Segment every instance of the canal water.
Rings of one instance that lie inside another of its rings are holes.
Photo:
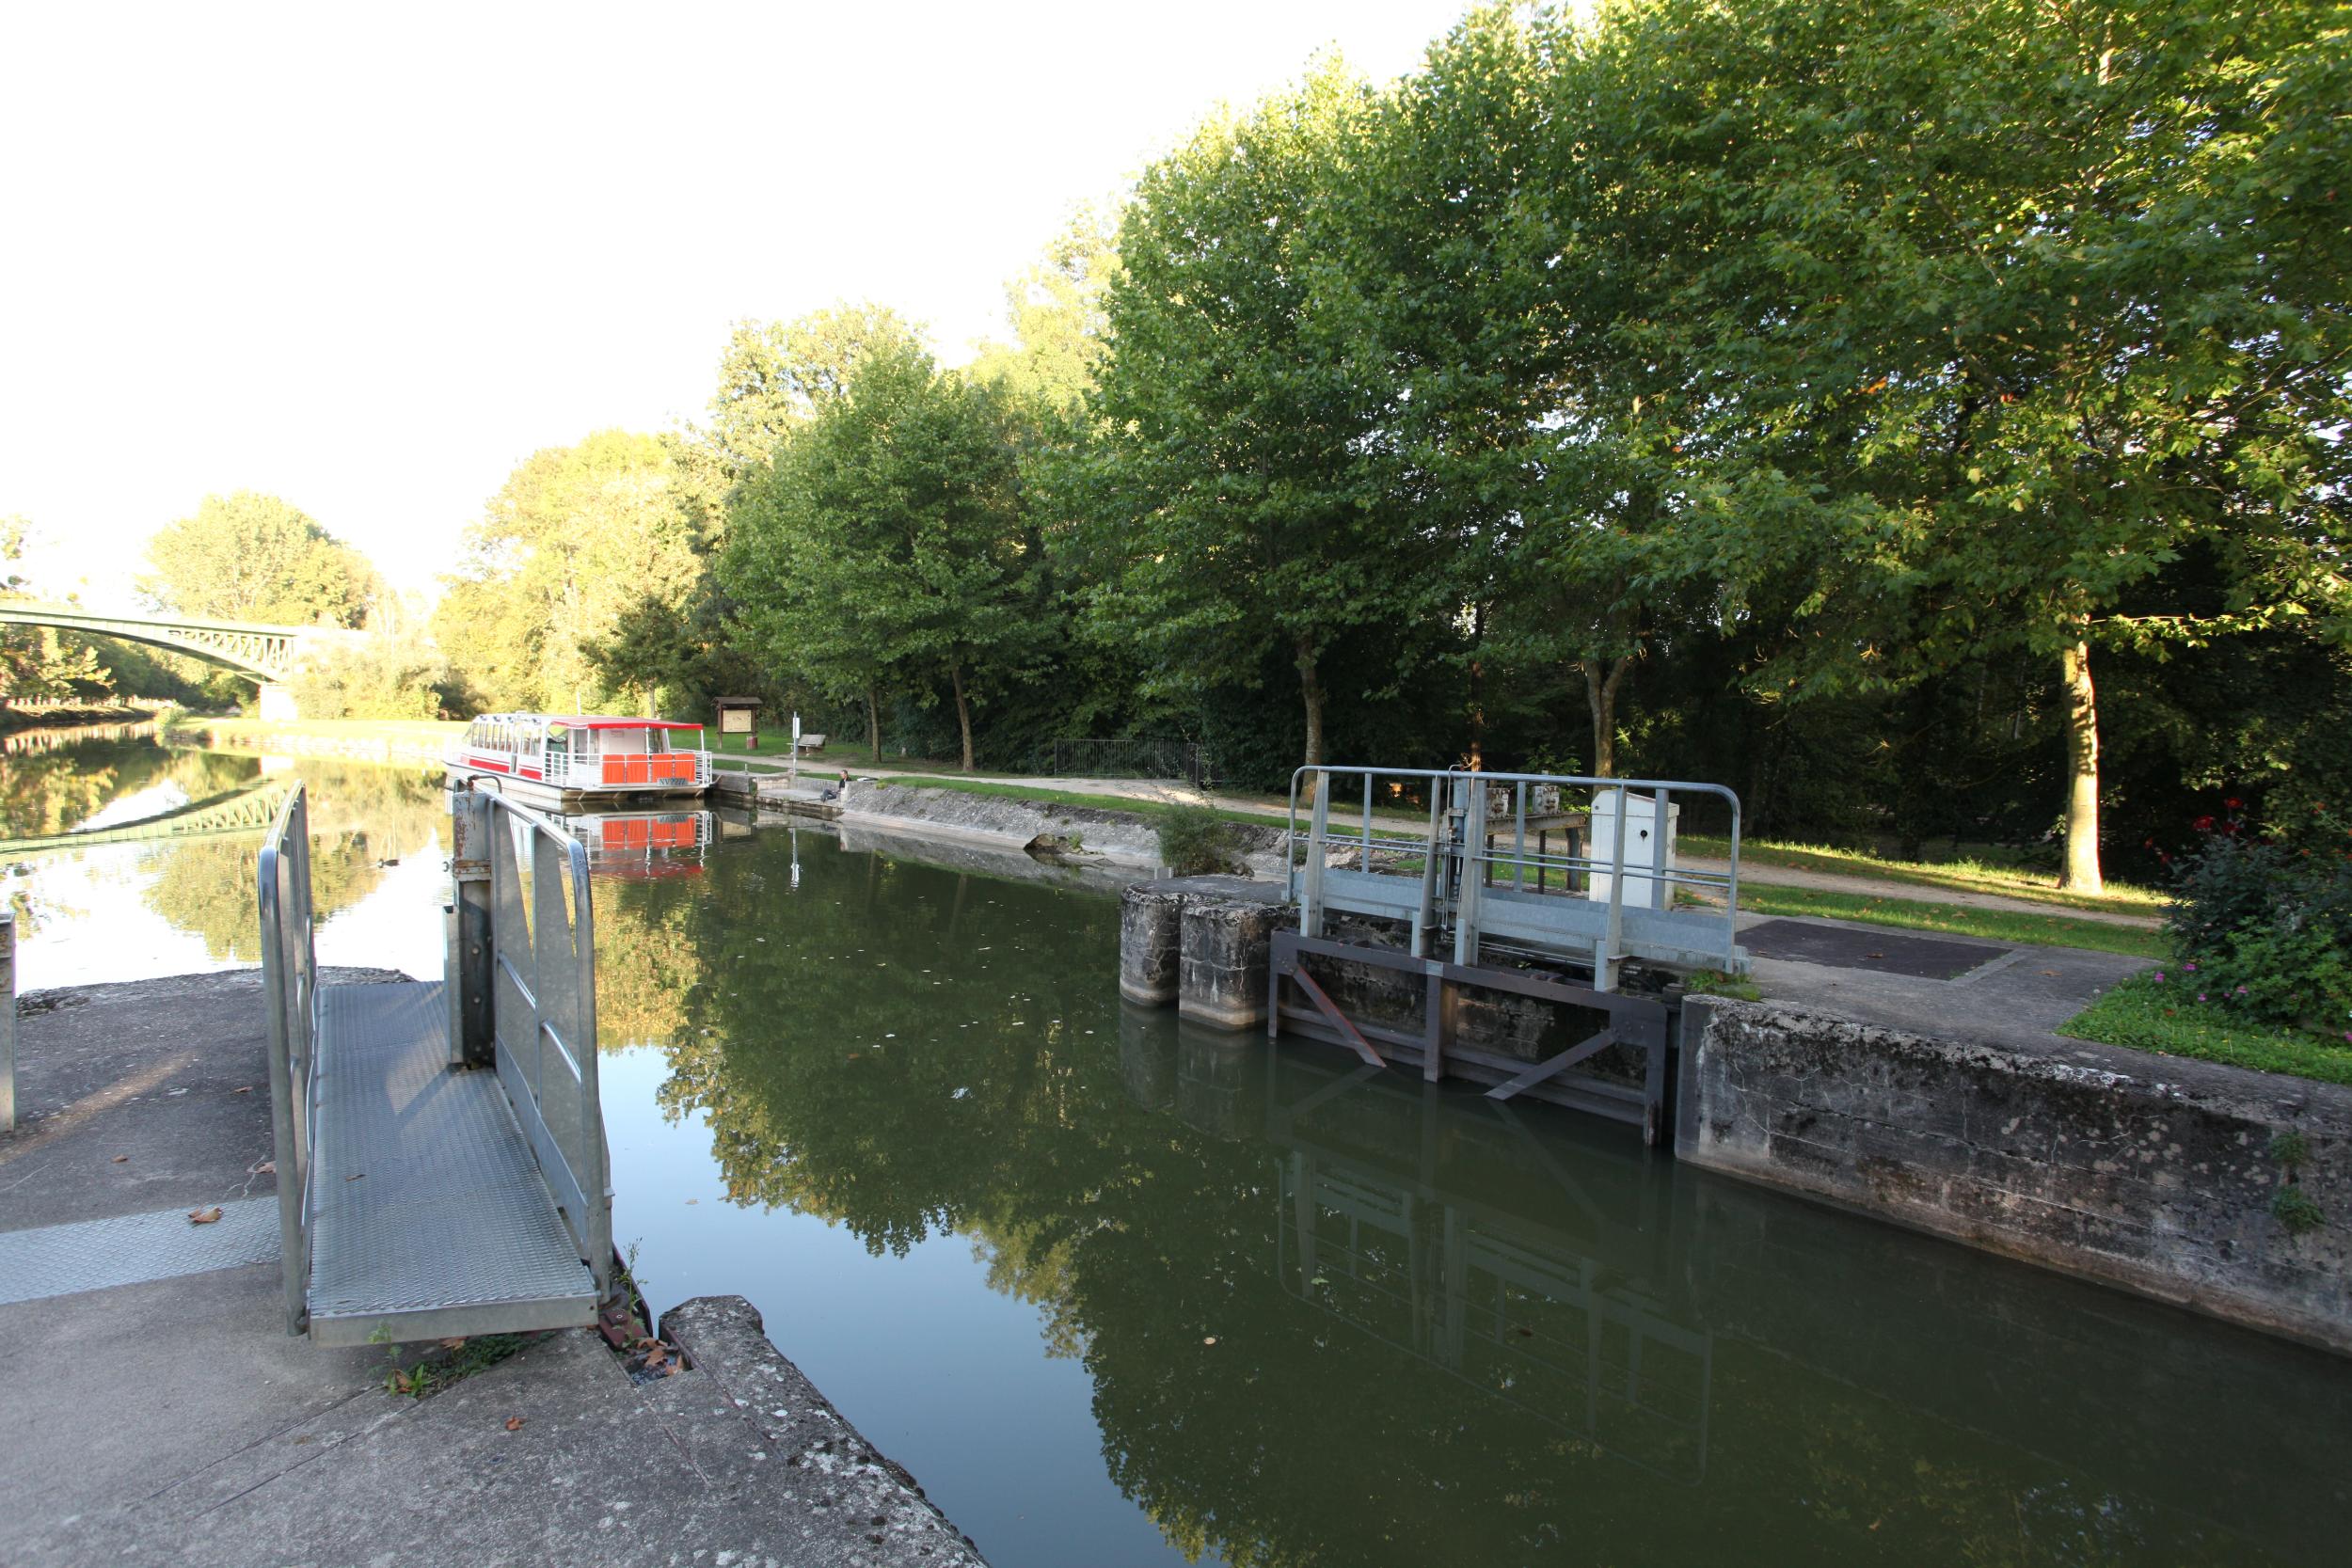
[[[1117,899],[1046,871],[814,830],[719,825],[707,843],[663,848],[617,834],[596,885],[604,1100],[615,1165],[616,1227],[657,1306],[704,1292],[748,1294],[781,1346],[1005,1568],[1219,1561],[1239,1565],[1797,1564],[2340,1565],[2352,1515],[2352,1364],[1688,1169],[1546,1105],[1509,1108],[1359,1069],[1344,1053],[1204,1031],[1121,1005],[1116,990]],[[431,774],[94,743],[0,761],[9,837],[211,822],[301,776],[311,785],[321,959],[438,973],[444,801]],[[8,853],[27,989],[252,962],[254,831]]]

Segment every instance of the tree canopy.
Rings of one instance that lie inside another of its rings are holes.
[[[191,616],[288,625],[325,623],[346,627],[361,626],[383,585],[371,563],[306,514],[278,497],[249,491],[206,497],[194,514],[160,529],[148,545],[150,569],[139,587],[159,608]]]

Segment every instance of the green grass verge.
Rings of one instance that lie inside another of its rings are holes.
[[[2154,958],[2168,955],[2161,932],[2063,916],[1976,908],[1927,901],[1820,891],[1743,881],[1740,891],[1742,910],[1759,914],[1817,916],[1925,930],[2006,942],[2075,947]]]
[[[366,720],[268,721],[240,717],[212,717],[180,714],[169,719],[163,727],[168,736],[210,734],[226,737],[303,736],[326,739],[426,739],[443,743],[464,733],[468,726],[465,721]]]
[[[2213,1004],[2198,1002],[2194,984],[2176,974],[2160,981],[2153,972],[2132,976],[2106,991],[2092,1005],[2056,1031],[2064,1036],[2352,1086],[2352,1043],[2333,1042],[2315,1033],[2251,1023]]]
[[[2110,881],[2102,895],[2087,895],[2062,892],[2049,876],[1971,859],[1932,862],[1899,861],[1866,851],[1749,840],[1741,845],[1741,866],[1766,866],[1867,878],[1948,891],[1994,894],[2063,908],[2140,915],[2160,914],[2165,895],[2157,889]],[[1728,839],[1687,832],[1678,836],[1680,846],[1691,854],[1719,859],[1728,855]]]

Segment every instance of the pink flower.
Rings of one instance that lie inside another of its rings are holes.
[[[2207,1000],[2205,993],[2199,993],[2198,1000],[2201,1004]]]
[[[2194,961],[2188,961],[2185,966],[2186,971],[2193,973],[2198,969],[2198,964]]]

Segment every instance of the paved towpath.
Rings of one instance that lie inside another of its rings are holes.
[[[2026,897],[1970,890],[1943,888],[1892,879],[1748,863],[1741,865],[1741,882],[1917,902],[1933,902],[1979,910],[2057,916],[2140,930],[2159,930],[2162,917],[2120,911],[2085,910]],[[1187,801],[1280,820],[1287,816],[1286,806],[1248,796],[1200,791],[1179,781],[1036,777],[976,774],[968,778],[940,769],[885,765],[852,768],[853,776],[865,778],[935,777],[1152,802]],[[1691,870],[1721,874],[1729,869],[1725,861],[1685,855],[1680,863]],[[802,768],[803,782],[821,784],[840,771],[836,765]],[[762,769],[783,770],[785,764],[758,758]]]

